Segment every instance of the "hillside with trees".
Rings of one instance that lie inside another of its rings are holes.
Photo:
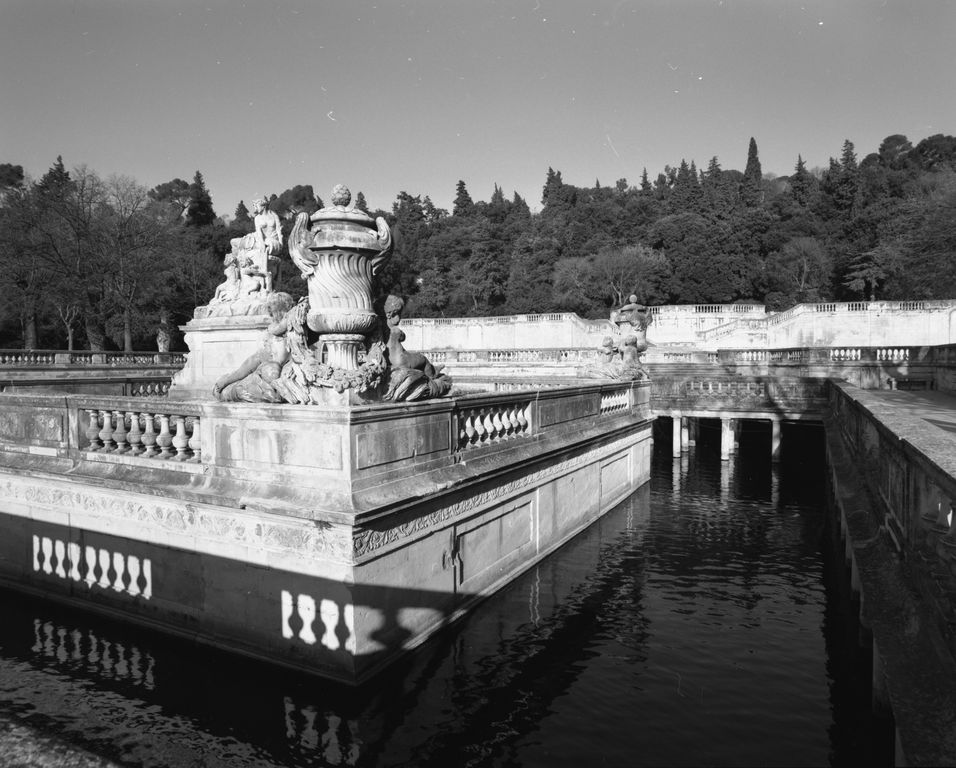
[[[647,304],[760,302],[777,311],[797,303],[828,300],[956,298],[956,136],[934,135],[914,145],[903,135],[891,135],[862,160],[849,139],[826,169],[809,169],[798,154],[790,177],[763,175],[756,140],[750,139],[744,171],[724,169],[716,156],[700,171],[694,159],[665,167],[652,181],[645,168],[636,185],[620,178],[611,186],[580,187],[563,182],[560,170],[547,168],[539,205],[495,186],[488,201],[475,200],[463,179],[457,182],[452,212],[436,207],[428,197],[401,191],[389,209],[368,212],[386,217],[395,234],[396,252],[382,273],[382,290],[404,295],[410,316],[461,316],[570,311],[586,316],[603,316],[632,292]],[[176,178],[148,189],[125,177],[102,178],[85,167],[68,170],[60,157],[38,181],[26,179],[21,166],[0,163],[0,282],[0,347],[154,349],[156,329],[186,323],[195,306],[206,303],[222,278],[222,261],[232,238],[252,230],[249,208],[241,200],[229,221],[217,216],[199,170],[191,182]],[[323,207],[310,185],[298,185],[271,196],[270,205],[290,226],[295,212]],[[287,258],[281,259],[276,288],[301,296],[305,286]],[[369,210],[364,195],[357,193],[356,206]]]

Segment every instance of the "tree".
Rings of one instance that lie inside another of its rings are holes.
[[[636,294],[642,303],[661,302],[667,295],[667,284],[671,276],[670,264],[664,254],[642,245],[634,245],[604,249],[589,260],[590,272],[593,280],[599,289],[607,307],[623,305],[629,295]]]
[[[233,224],[238,226],[247,227],[253,223],[248,209],[242,200],[240,200],[235,212],[233,220]]]
[[[762,171],[755,139],[751,136],[748,149],[748,157],[741,187],[741,199],[745,206],[756,206],[763,200],[761,189],[762,177]]]
[[[366,213],[369,213],[368,205],[367,204],[366,199],[362,191],[359,191],[355,197],[354,206],[357,209]]]
[[[273,199],[270,199],[269,208],[278,215],[282,217],[291,212],[306,212],[311,214],[318,210],[322,207],[322,201],[314,193],[312,185],[296,185],[291,188],[285,190]]]
[[[734,207],[734,185],[728,182],[716,156],[710,159],[707,170],[701,175],[700,189],[702,209],[716,219],[725,220],[729,219]]]
[[[169,218],[173,220],[185,220],[187,209],[190,203],[190,185],[182,179],[174,178],[173,180],[163,183],[152,188],[148,194],[151,199],[166,206],[169,211]]]
[[[110,312],[105,325],[107,332],[126,351],[132,351],[134,334],[141,336],[149,334],[159,317],[176,277],[169,240],[169,227],[151,204],[147,190],[128,177],[113,177],[106,180],[103,191],[103,204],[95,223],[100,233],[95,241],[99,259],[105,268],[104,280]]]
[[[759,262],[736,247],[728,226],[693,213],[684,213],[663,217],[648,229],[647,245],[666,254],[673,271],[672,294],[681,303],[692,302],[721,303],[752,295],[754,281],[760,269]]]
[[[901,250],[898,246],[888,243],[882,243],[871,250],[857,255],[850,263],[849,269],[844,278],[844,286],[873,302],[877,299],[877,292],[887,280],[897,274],[901,270],[903,261]]]
[[[72,190],[72,180],[69,172],[65,169],[62,158],[59,154],[54,164],[37,183],[37,192],[43,197],[48,200],[61,199]]]
[[[798,158],[794,173],[790,178],[790,193],[794,201],[800,206],[806,207],[809,203],[815,180],[808,172],[800,154]]]
[[[38,196],[34,188],[26,190],[24,195],[10,195],[0,199],[0,287],[0,296],[10,314],[19,320],[19,332],[24,348],[31,349],[38,348],[38,320],[46,302],[52,298],[51,285],[51,276],[45,265],[41,248],[42,240],[31,224],[35,219],[34,209]]]
[[[448,214],[447,210],[435,206],[430,197],[426,195],[422,203],[422,209],[426,222],[430,224],[441,219],[445,218]]]
[[[895,134],[885,138],[881,143],[878,152],[878,154],[881,164],[888,168],[896,170],[905,167],[909,162],[909,155],[913,149],[912,145],[905,135]]]
[[[7,190],[22,189],[24,182],[24,174],[22,166],[3,163],[0,163],[0,192]]]
[[[774,309],[782,309],[801,302],[815,302],[825,297],[832,276],[833,264],[825,249],[817,239],[810,237],[798,237],[789,241],[778,251],[771,254],[768,258],[766,268],[768,275],[769,296],[776,297],[770,300]]]
[[[697,209],[700,196],[700,189],[695,165],[692,172],[686,161],[682,159],[676,177],[669,200],[670,208],[673,212],[689,212]]]
[[[201,172],[197,170],[194,176],[193,182],[189,185],[188,196],[185,212],[185,222],[187,226],[194,227],[208,226],[215,222],[216,216],[209,193],[205,186],[204,180]]]
[[[453,203],[452,216],[466,216],[471,215],[474,211],[474,203],[470,195],[467,190],[464,180],[458,180],[456,187],[456,195]]]

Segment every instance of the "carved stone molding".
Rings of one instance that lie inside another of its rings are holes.
[[[165,503],[146,496],[119,495],[109,490],[81,490],[62,488],[49,481],[0,476],[0,493],[4,499],[28,504],[31,508],[44,510],[51,520],[71,512],[71,525],[84,529],[84,515],[92,522],[97,516],[138,525],[137,530],[141,535],[135,537],[121,527],[103,532],[150,543],[150,532],[163,531],[195,540],[194,550],[210,552],[217,548],[208,544],[256,548],[294,557],[317,558],[343,563],[348,562],[350,555],[348,533],[345,528],[327,523],[295,520],[287,523],[273,518],[258,518],[254,515],[233,510],[186,503]],[[0,508],[0,514],[23,514],[8,508]]]
[[[385,547],[423,532],[454,518],[465,517],[487,505],[543,484],[552,478],[566,474],[582,466],[594,463],[619,451],[632,447],[643,439],[641,435],[629,434],[600,447],[527,474],[487,491],[470,496],[411,520],[405,520],[398,525],[381,529],[361,528],[353,530],[352,543],[352,555],[357,559],[373,554]]]

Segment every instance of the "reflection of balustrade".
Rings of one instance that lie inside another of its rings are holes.
[[[325,765],[358,765],[362,741],[359,736],[359,721],[352,719],[346,720],[327,710],[320,712],[315,704],[300,706],[289,696],[285,696],[283,701],[285,713],[285,734],[290,746],[301,751],[306,762],[310,764],[318,758]],[[321,707],[328,706],[326,701]]]
[[[173,459],[178,461],[201,462],[201,440],[200,419],[198,415],[164,412],[149,412],[130,409],[111,410],[107,409],[83,408],[87,418],[87,427],[84,433],[88,441],[87,451],[144,458]]]
[[[518,402],[520,403],[496,404],[480,407],[463,409],[459,417],[459,435],[458,446],[460,450],[493,444],[517,437],[531,434],[530,402]]]
[[[95,586],[149,600],[152,595],[152,571],[150,559],[49,537],[33,535],[33,571],[84,584],[91,589]]]
[[[85,673],[101,678],[118,680],[151,690],[155,686],[154,675],[155,659],[151,654],[133,645],[126,644],[100,636],[88,629],[71,628],[34,618],[34,644],[31,649],[34,653],[71,668],[81,667]]]

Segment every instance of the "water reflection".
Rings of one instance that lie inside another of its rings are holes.
[[[868,731],[866,655],[858,646],[849,594],[842,592],[841,562],[824,514],[820,433],[784,435],[784,461],[775,472],[769,456],[769,435],[741,433],[740,453],[730,462],[719,461],[719,440],[702,427],[692,451],[674,460],[664,445],[655,457],[652,482],[565,547],[490,599],[467,618],[358,690],[314,679],[95,618],[32,598],[0,593],[0,721],[29,727],[52,765],[58,765],[57,745],[74,744],[119,763],[147,766],[356,765],[520,765],[853,764],[863,748],[870,764],[890,759]]]

